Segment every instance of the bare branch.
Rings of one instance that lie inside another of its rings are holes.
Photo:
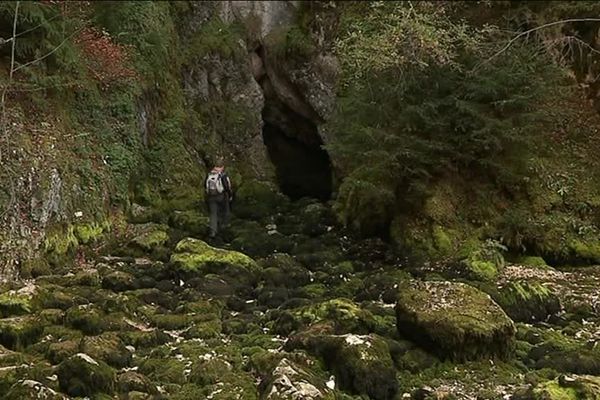
[[[507,42],[505,46],[490,57],[480,63],[474,67],[473,71],[477,70],[484,65],[488,63],[506,51],[519,39],[524,36],[527,36],[532,33],[539,30],[558,25],[573,22],[600,22],[600,18],[575,18],[571,19],[566,19],[552,22],[544,24],[534,28],[524,31],[520,33]]]
[[[18,37],[26,34],[39,28],[46,23],[47,23],[55,19],[61,15],[60,13],[57,14],[45,20],[44,22],[37,25],[33,27],[22,32],[20,32],[13,37]]]
[[[80,29],[79,29],[75,31],[61,42],[60,44],[50,51],[42,56],[34,60],[33,60],[21,65],[14,69],[14,72],[39,62],[43,60],[51,55],[57,51],[65,44],[76,34],[82,30]]]
[[[16,34],[18,15],[18,11],[20,3],[20,1],[16,1],[15,11],[15,15],[13,23],[12,47],[11,52],[11,63],[9,81],[12,81],[12,79],[14,71],[15,57],[16,39]]]
[[[0,125],[2,132],[1,132],[3,141],[6,141],[7,137],[6,109],[6,95],[8,90],[12,83],[14,70],[15,58],[16,39],[16,35],[18,16],[20,1],[17,1],[15,7],[15,13],[13,23],[13,31],[11,39],[12,43],[10,68],[8,85],[2,90],[2,94],[0,100]],[[7,147],[5,142],[5,146],[0,147],[0,165],[2,162],[3,154],[1,149]]]

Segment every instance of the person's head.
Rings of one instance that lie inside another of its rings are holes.
[[[221,155],[220,155],[215,158],[215,162],[214,167],[221,168],[223,168],[225,164],[225,158]]]

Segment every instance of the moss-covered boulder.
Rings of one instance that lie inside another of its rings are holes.
[[[147,377],[142,374],[138,373],[134,371],[127,371],[122,373],[117,377],[117,381],[116,385],[117,389],[117,392],[126,394],[130,392],[136,392],[148,394],[158,394],[158,389]]]
[[[484,286],[480,288],[488,293],[501,306],[511,319],[520,322],[531,322],[544,321],[550,316],[557,313],[561,310],[561,305],[558,296],[548,287],[538,282],[531,281],[514,281],[502,285]]]
[[[357,304],[348,299],[342,298],[337,298],[299,308],[292,311],[299,327],[306,327],[318,323],[330,323],[333,327],[336,334],[352,333],[361,334],[367,334],[375,330],[377,323],[372,313],[366,310],[361,309]]]
[[[331,208],[320,202],[313,202],[304,207],[299,214],[301,222],[301,233],[311,236],[318,236],[327,232],[336,222],[335,215],[332,213]]]
[[[267,379],[266,387],[262,398],[266,400],[293,400],[297,399],[316,400],[332,400],[336,399],[335,393],[327,384],[323,378],[314,373],[306,366],[301,365],[286,358],[282,358],[272,371]]]
[[[575,338],[566,335],[561,332],[554,329],[546,329],[520,324],[517,336],[519,340],[527,342],[530,345],[525,356],[525,363],[529,366],[537,369],[550,368],[559,372],[565,373],[588,374],[600,374],[600,348],[584,341],[580,341]]]
[[[116,368],[128,367],[132,359],[132,353],[115,333],[108,332],[98,336],[84,337],[81,342],[81,351],[87,354],[96,360],[101,360]]]
[[[36,342],[42,335],[44,328],[43,321],[38,318],[31,316],[23,316],[19,317],[0,319],[0,344],[10,349],[16,350],[23,348]]]
[[[441,281],[430,282],[410,281],[399,286],[399,296],[396,306],[397,327],[400,334],[411,339],[440,356],[462,360],[493,356],[507,356],[514,347],[515,326],[513,322],[497,304],[486,294],[466,284]]]
[[[130,332],[119,332],[119,336],[124,343],[124,344],[132,346],[137,349],[153,348],[166,343],[172,339],[169,335],[161,330],[144,328],[143,330],[138,330]]]
[[[533,387],[515,394],[512,398],[515,400],[593,400],[600,399],[600,378],[596,376],[584,375],[576,375],[564,376],[564,375],[552,380],[543,382]]]
[[[200,240],[190,238],[186,238],[179,242],[176,247],[174,253],[171,257],[171,264],[180,272],[186,276],[192,277],[196,275],[205,275],[211,273],[221,275],[225,275],[244,285],[251,285],[255,283],[261,270],[257,263],[250,257],[242,253],[213,247]]]
[[[243,183],[236,192],[233,213],[242,218],[260,220],[272,215],[276,214],[286,208],[289,204],[289,199],[280,193],[275,185],[269,182],[258,181],[254,180],[250,180]]]
[[[283,253],[269,255],[270,256],[259,261],[259,264],[263,267],[261,277],[268,285],[279,286],[290,288],[295,288],[303,286],[310,282],[310,271],[306,268],[290,255]]]
[[[32,301],[32,293],[20,293],[17,291],[10,291],[0,294],[0,317],[3,318],[27,314],[31,312],[32,308],[31,299]]]
[[[186,381],[186,370],[189,368],[188,363],[174,357],[164,357],[151,357],[144,359],[138,361],[139,372],[150,378],[153,382],[164,383],[184,384]]]
[[[361,280],[361,284],[356,295],[356,300],[361,301],[369,300],[376,301],[382,301],[389,304],[395,304],[398,297],[398,283],[410,279],[410,274],[403,270],[393,269],[391,270],[374,272],[367,275]]]
[[[115,271],[105,275],[102,279],[102,286],[104,289],[111,290],[116,292],[120,292],[128,290],[136,289],[136,282],[134,276],[126,272],[120,271]]]
[[[435,357],[417,346],[411,342],[403,340],[400,341],[388,340],[391,355],[398,370],[403,371],[408,371],[412,373],[418,373],[429,368],[439,363],[439,360]]]
[[[65,320],[67,324],[73,328],[80,330],[84,333],[90,335],[96,335],[101,333],[106,328],[107,324],[104,313],[95,305],[90,304],[88,305],[82,305],[69,308],[66,312]]]
[[[46,354],[47,359],[54,364],[58,364],[68,358],[78,353],[80,348],[80,340],[62,340],[57,342],[51,343],[48,347]]]
[[[116,375],[114,370],[102,361],[97,361],[88,355],[83,353],[78,353],[59,364],[57,372],[60,387],[62,391],[72,396],[91,396],[98,393],[105,393],[110,394],[114,392]]]
[[[42,383],[31,379],[23,379],[16,382],[2,398],[5,400],[67,400],[67,397]]]
[[[314,355],[322,358],[328,369],[333,371],[341,389],[357,394],[366,395],[375,400],[393,400],[397,391],[396,370],[390,354],[390,350],[385,340],[377,335],[356,335],[352,334],[340,335],[332,335],[330,327],[315,326],[308,330],[292,337],[286,344],[286,350],[303,349]]]
[[[143,251],[147,252],[151,252],[155,249],[166,244],[169,239],[166,226],[154,224],[145,224],[141,226],[134,227],[134,231],[138,233],[131,241],[130,245]]]
[[[278,232],[275,225],[253,221],[245,221],[241,220],[234,223],[230,228],[232,236],[231,246],[235,250],[250,254],[254,257],[266,257],[275,253],[290,253],[296,244],[292,238]]]
[[[79,286],[88,286],[95,287],[100,285],[100,276],[99,272],[95,269],[87,269],[82,271],[77,272],[71,279],[71,284]]]
[[[174,211],[169,219],[169,225],[181,231],[195,235],[204,235],[208,233],[209,229],[209,218],[205,215],[196,210],[188,210],[184,211]]]

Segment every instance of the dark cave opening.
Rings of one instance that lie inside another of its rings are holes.
[[[309,131],[305,131],[299,136],[293,136],[288,134],[279,126],[265,120],[263,128],[263,138],[270,158],[276,169],[278,183],[282,192],[293,200],[297,200],[303,197],[310,197],[325,201],[330,199],[332,191],[332,170],[329,155],[322,147],[322,143],[315,125],[311,123],[303,124],[305,128],[313,128]]]
[[[293,200],[309,197],[324,201],[331,199],[334,184],[332,164],[328,153],[323,147],[323,142],[318,129],[320,118],[303,99],[302,94],[277,73],[276,68],[269,69],[265,61],[265,49],[260,45],[251,55],[253,76],[260,86],[264,95],[264,106],[262,112],[263,126],[262,131],[263,141],[270,159],[275,168],[276,176],[281,192]],[[277,84],[278,90],[273,83],[273,78]]]

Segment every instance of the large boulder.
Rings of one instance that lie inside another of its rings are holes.
[[[135,236],[129,244],[132,249],[136,249],[142,252],[151,252],[160,247],[166,244],[169,238],[167,231],[168,227],[164,225],[150,223],[148,224],[137,225],[131,226]],[[135,253],[133,254],[140,254],[139,252]]]
[[[589,374],[595,375],[600,374],[600,348],[591,342],[587,342],[553,329],[545,329],[532,326],[520,325],[517,334],[517,339],[521,341],[520,343],[526,342],[530,346],[525,346],[522,355],[526,364],[537,369],[549,368],[564,373]]]
[[[336,397],[332,389],[328,387],[326,382],[308,369],[286,358],[282,358],[270,374],[266,388],[262,397],[266,400],[294,400],[298,399],[311,400],[334,400]]]
[[[400,334],[409,338],[442,357],[447,357],[460,360],[499,356],[502,357],[510,354],[514,346],[515,327],[513,322],[497,304],[486,294],[467,284],[441,281],[424,282],[420,281],[409,281],[400,285],[398,299],[396,306],[397,327]]]
[[[233,205],[233,213],[242,218],[257,220],[262,220],[283,210],[288,206],[289,199],[280,193],[275,185],[269,182],[252,180],[243,183],[236,192],[236,199]]]
[[[310,283],[310,272],[296,260],[292,256],[282,253],[274,254],[264,259],[260,260],[260,264],[263,268],[262,277],[267,283],[276,286],[281,286],[289,288],[295,288],[303,286]]]
[[[132,359],[132,353],[115,333],[108,332],[98,336],[84,337],[81,343],[81,350],[96,360],[101,360],[116,368],[120,368],[127,367],[130,363]]]
[[[257,279],[261,270],[257,263],[251,258],[243,253],[212,247],[203,241],[191,238],[185,238],[178,243],[174,253],[171,257],[171,262],[179,272],[187,276],[194,276],[212,274],[225,275],[234,279],[238,282],[248,285],[254,283]]]
[[[30,313],[32,308],[31,301],[33,293],[32,292],[14,291],[12,290],[0,295],[0,317],[4,318],[6,317],[22,315]]]
[[[372,313],[361,308],[349,299],[341,298],[337,298],[306,306],[300,308],[292,311],[298,325],[304,327],[319,323],[327,323],[331,324],[336,334],[352,333],[361,334],[367,334],[376,330],[377,321]]]
[[[233,249],[249,254],[251,254],[255,257],[266,257],[275,253],[289,253],[294,247],[294,241],[289,237],[284,235],[277,231],[276,226],[272,224],[262,224],[255,221],[247,221],[239,220],[231,228],[232,238],[231,245]]]
[[[102,361],[97,361],[88,355],[83,353],[78,353],[59,364],[57,374],[61,390],[72,396],[91,396],[97,393],[113,393],[115,386],[115,371]]]
[[[377,335],[356,335],[352,334],[340,335],[331,334],[331,328],[315,325],[310,329],[292,337],[286,344],[286,350],[303,349],[314,355],[322,358],[329,369],[333,371],[341,389],[357,394],[364,394],[375,400],[390,400],[394,398],[398,389],[394,364],[390,354],[389,347],[385,340]]]
[[[19,317],[0,319],[0,344],[10,349],[20,349],[36,342],[43,333],[44,325],[41,319],[30,316],[23,316]]]
[[[550,316],[557,313],[561,310],[561,306],[559,298],[551,289],[539,282],[521,280],[523,281],[514,281],[499,285],[486,285],[480,288],[488,293],[500,305],[511,319],[518,322],[537,322],[546,320]]]

